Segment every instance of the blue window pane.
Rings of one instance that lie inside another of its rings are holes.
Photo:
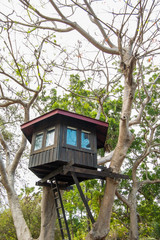
[[[38,134],[35,139],[34,151],[38,150],[42,148],[43,136],[43,132],[42,134]]]
[[[87,149],[91,149],[90,140],[90,134],[85,132],[81,132],[81,147]]]
[[[67,128],[67,137],[66,141],[67,139],[66,143],[73,146],[77,146],[77,131],[75,129]]]

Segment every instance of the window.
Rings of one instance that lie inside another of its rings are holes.
[[[36,135],[34,147],[34,151],[38,150],[42,148],[43,137],[43,133],[40,133]]]
[[[81,134],[81,147],[87,149],[91,149],[90,138],[90,132],[82,131]]]
[[[48,129],[43,132],[37,134],[35,138],[33,151],[36,151],[41,149],[45,147],[48,147],[53,145],[55,140],[55,128],[50,128],[52,129]]]
[[[67,127],[67,130],[66,143],[73,146],[77,146],[77,130],[73,128],[69,127]]]
[[[45,145],[46,147],[50,146],[54,144],[55,130],[56,129],[50,129],[47,131],[46,140],[46,144]]]

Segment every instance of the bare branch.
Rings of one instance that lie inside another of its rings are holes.
[[[143,185],[148,184],[153,184],[160,183],[160,179],[158,179],[152,180],[149,179],[145,180],[139,183],[139,187],[140,189]]]
[[[19,149],[18,150],[16,153],[13,161],[9,168],[9,171],[8,171],[10,175],[11,178],[14,178],[15,171],[17,167],[23,153],[25,149],[27,141],[25,136],[23,135],[22,134],[22,138]]]
[[[20,99],[15,99],[4,97],[2,98],[0,98],[0,100],[6,101],[2,103],[1,102],[0,107],[6,107],[17,103],[25,107],[26,105],[27,104]]]
[[[101,158],[96,161],[98,161],[98,165],[101,165],[111,161],[112,157],[114,153],[114,151],[111,152],[104,157]]]
[[[157,83],[157,82],[160,78],[160,73],[158,76],[151,85],[149,93],[146,89],[145,84],[143,81],[143,86],[147,96],[147,98],[145,98],[145,100],[141,103],[141,107],[139,111],[139,113],[136,119],[132,120],[129,122],[129,126],[136,125],[140,123],[142,118],[143,112],[146,106],[149,102],[151,98],[152,88],[153,90],[153,85]],[[139,69],[142,69],[142,65],[141,67],[139,63]],[[143,80],[143,76],[141,76],[142,82]]]
[[[119,199],[130,208],[131,206],[129,201],[123,196],[117,191],[119,190],[116,190],[116,193],[115,193],[118,198]]]
[[[8,73],[6,73],[0,66],[0,74],[4,75],[8,77],[18,84],[19,85],[25,89],[32,92],[37,92],[37,91],[27,87],[24,83],[19,82],[15,77]]]
[[[44,15],[37,10],[37,9],[30,5],[30,3],[26,0],[20,0],[20,1],[33,11],[38,14],[38,15],[46,20],[55,22],[60,22],[70,26],[71,27],[76,30],[91,43],[97,48],[102,51],[110,54],[114,54],[119,55],[119,53],[117,47],[109,48],[106,47],[98,42],[87,32],[82,28],[75,22],[73,22],[66,18],[59,9],[53,1],[49,1],[53,4],[52,5],[60,16],[61,17],[63,17],[60,19],[54,18],[47,16]]]
[[[7,175],[4,164],[2,158],[1,153],[0,155],[0,167],[1,181],[4,186],[9,193],[10,191],[10,189],[8,180]]]
[[[5,140],[4,139],[3,134],[2,136],[2,132],[0,132],[0,142],[5,152],[6,158],[6,168],[8,168],[10,164],[10,152],[7,144]]]
[[[104,38],[104,39],[111,48],[117,48],[117,46],[116,46],[111,42],[110,38],[109,38],[104,30],[104,29],[101,24],[99,20],[91,7],[91,5],[87,2],[89,1],[85,0],[84,1],[86,5],[89,10],[89,12],[94,18],[94,20],[96,24],[100,30]]]

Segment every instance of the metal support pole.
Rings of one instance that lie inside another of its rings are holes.
[[[83,202],[85,206],[89,217],[90,217],[92,223],[92,225],[95,221],[88,205],[88,203],[84,195],[80,185],[77,177],[75,173],[76,172],[71,172],[71,174],[73,178],[79,192]]]

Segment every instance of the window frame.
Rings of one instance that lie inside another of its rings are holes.
[[[89,152],[93,152],[95,151],[94,140],[93,141],[94,137],[94,136],[93,132],[89,130],[85,130],[85,128],[73,127],[69,125],[67,125],[66,127],[65,125],[64,138],[64,146],[66,146],[68,148],[73,149],[77,149],[78,151]],[[72,145],[67,143],[67,129],[69,128],[77,131],[77,145]],[[90,149],[82,147],[81,141],[82,135],[81,137],[82,132],[90,134]]]
[[[45,148],[49,148],[55,145],[55,127],[51,127],[53,128],[47,128],[47,130],[45,132],[44,147],[45,150]],[[47,140],[47,134],[50,130],[51,131],[54,130],[54,134],[53,139],[54,137],[53,142],[53,144],[46,146]]]
[[[79,144],[78,143],[78,129],[74,127],[68,126],[66,126],[66,130],[65,139],[65,143],[66,145],[77,149]],[[75,130],[76,132],[76,145],[74,145],[67,143],[67,129]]]
[[[33,137],[32,144],[31,153],[35,153],[39,152],[46,151],[46,150],[54,147],[56,143],[56,127],[49,127],[51,128],[47,128],[42,131],[39,131],[35,132]],[[46,146],[47,135],[48,131],[52,131],[50,130],[54,130],[54,141],[52,145]],[[35,146],[36,137],[39,135],[42,134],[43,136],[42,141],[42,145],[40,149],[34,150]]]
[[[43,147],[43,145],[44,133],[42,130],[40,133],[39,131],[36,135],[35,133],[33,144],[33,152],[36,152],[42,149]],[[35,150],[36,142],[36,141],[37,136],[41,135],[42,135],[42,138],[41,147]]]
[[[92,133],[89,131],[88,131],[81,129],[80,134],[80,144],[82,149],[89,150],[93,150],[92,137],[93,139]],[[89,135],[89,139],[88,137],[89,140],[90,148],[86,148],[82,146],[82,133],[85,133]]]

